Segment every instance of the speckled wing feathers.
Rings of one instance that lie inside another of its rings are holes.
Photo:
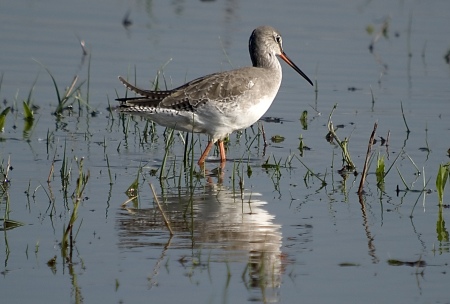
[[[249,89],[256,80],[256,76],[249,71],[250,67],[242,69],[212,74],[198,78],[172,90],[166,91],[153,91],[140,89],[132,85],[120,76],[120,81],[130,90],[142,96],[138,97],[122,98],[117,100],[123,102],[121,106],[126,108],[133,107],[154,107],[170,109],[181,111],[194,111],[203,104],[213,100],[217,104],[225,104],[235,101],[238,97],[243,95]]]

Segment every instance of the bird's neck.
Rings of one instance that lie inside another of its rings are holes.
[[[268,53],[263,53],[265,54],[251,56],[252,63],[254,67],[265,68],[274,70],[281,71],[281,66],[279,61],[276,57],[275,55]]]

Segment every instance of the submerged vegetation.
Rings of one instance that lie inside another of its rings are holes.
[[[169,129],[165,129],[162,136],[158,134],[158,129],[150,119],[140,123],[143,119],[121,114],[120,120],[114,120],[115,112],[110,112],[110,124],[120,123],[124,139],[117,144],[117,152],[130,145],[130,135],[135,136],[139,145],[144,153],[148,145],[160,144],[162,137],[164,141],[161,165],[147,171],[152,176],[158,176],[161,192],[170,187],[195,189],[202,183],[202,179],[209,176],[219,177],[219,183],[223,182],[224,168],[219,167],[211,172],[204,171],[206,168],[196,168],[194,160],[194,151],[200,150],[201,137],[194,134],[187,134]],[[297,152],[293,152],[285,158],[279,158],[275,154],[265,155],[268,144],[262,123],[258,128],[250,128],[236,134],[236,144],[245,139],[246,151],[240,158],[234,160],[234,169],[230,171],[234,189],[238,185],[233,182],[239,179],[239,186],[236,190],[242,192],[244,167],[248,178],[252,177],[254,169],[259,166],[273,182],[275,192],[280,190],[280,184],[284,174],[301,167],[305,169],[304,176],[305,185],[309,186],[312,178],[320,181],[320,189],[326,188],[328,184],[337,182],[328,180],[330,176],[329,168],[312,168],[307,161],[311,148],[306,145],[304,137],[301,133]],[[356,176],[361,175],[359,194],[362,194],[367,175],[372,169],[375,173],[375,182],[381,192],[385,194],[388,175],[392,168],[396,167],[402,186],[397,185],[396,192],[412,191],[415,186],[409,184],[396,163],[400,158],[409,160],[415,167],[417,174],[421,173],[410,156],[403,149],[390,164],[385,163],[388,159],[389,133],[386,138],[381,137],[381,146],[386,146],[386,153],[382,154],[380,148],[372,152],[377,143],[375,136],[376,124],[369,143],[366,157],[363,163],[356,164],[351,155],[352,145],[357,145],[351,139],[351,133],[341,140],[338,134],[341,125],[335,126],[332,121],[332,117],[337,108],[336,103],[331,110],[328,119],[326,140],[336,146],[340,152],[342,163],[339,169],[335,169],[334,152],[329,167],[340,175],[345,183],[350,174]],[[85,115],[91,115],[89,103],[90,55],[85,51],[82,56],[89,56],[89,65],[87,77],[87,85],[76,76],[65,90],[60,89],[55,78],[47,67],[39,63],[51,78],[56,95],[56,107],[53,113],[60,119],[65,113],[70,115],[73,109],[73,104],[77,103],[81,114],[85,105]],[[63,153],[60,174],[62,191],[67,207],[68,192],[72,175],[72,169],[70,163],[71,154],[67,148],[67,140],[62,149]],[[29,132],[35,124],[35,109],[39,109],[32,100],[38,78],[37,76],[29,91],[27,98],[23,100],[24,132]],[[140,185],[140,175],[146,181],[145,163],[139,165],[135,178],[126,191],[130,198],[137,199]],[[439,168],[436,180],[436,187],[440,204],[443,205],[443,195],[448,174],[448,163]],[[55,159],[58,149],[54,145],[54,131],[47,130],[47,154],[54,153],[48,180],[49,183],[54,173]],[[104,148],[104,158],[109,178],[109,185],[113,187],[115,178],[110,165],[111,158],[106,149],[108,143],[104,136],[102,144]],[[167,63],[158,72],[153,82],[154,89],[158,89],[161,84],[167,85],[163,70]],[[300,113],[300,121],[303,132],[308,129],[308,121],[316,118],[309,118],[307,110]],[[8,106],[0,113],[0,129],[4,130],[7,117],[12,108]],[[273,135],[271,139],[272,144],[284,144],[285,135]],[[255,149],[262,157],[261,164],[251,162]],[[410,132],[402,103],[400,102],[401,114],[408,134]],[[180,142],[183,147],[182,157],[176,147]],[[50,191],[45,191],[51,202],[55,202]],[[232,139],[226,141],[228,147],[232,146]],[[376,102],[371,88],[371,101]],[[268,122],[277,122],[272,117]],[[374,169],[373,162],[375,154],[376,160]],[[85,133],[86,139],[92,135]],[[0,88],[3,77],[2,73],[0,80]],[[56,210],[54,206],[48,210]],[[141,125],[145,126],[141,131]],[[359,172],[358,168],[364,171]]]

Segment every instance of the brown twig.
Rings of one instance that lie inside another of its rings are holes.
[[[121,204],[121,208],[125,208],[127,204],[131,201],[132,201],[138,197],[137,195],[135,196],[134,196],[130,198],[123,203]]]
[[[265,155],[267,145],[268,146],[266,138],[265,129],[264,131],[264,126],[261,122],[259,125],[260,125],[263,138],[264,145],[263,152],[263,158]]]
[[[388,130],[388,132],[385,145],[386,147],[386,151],[388,161],[389,159],[389,144],[390,134],[390,130]]]
[[[377,122],[375,122],[371,136],[369,140],[369,142],[363,170],[362,173],[361,179],[358,191],[358,193],[360,196],[363,192],[363,185],[364,185],[367,174],[368,169],[368,165],[370,157],[376,131],[377,127]]]
[[[264,126],[262,123],[260,124],[263,137],[264,146],[265,146],[269,145],[267,143],[266,136],[264,128]]]
[[[165,214],[162,208],[156,195],[156,193],[152,184],[150,182],[149,184],[150,186],[154,196],[154,198],[163,217],[165,224],[169,230],[170,234],[170,236],[173,236],[174,234],[172,230],[169,222],[165,215]]]
[[[53,159],[50,170],[47,181],[47,183],[50,183],[51,182],[54,170],[54,167],[55,159]]]

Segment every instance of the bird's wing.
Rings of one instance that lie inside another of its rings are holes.
[[[126,107],[132,106],[155,107],[168,108],[168,109],[192,111],[199,106],[213,100],[216,104],[232,102],[252,88],[257,79],[253,74],[250,67],[207,75],[196,79],[172,90],[166,91],[153,91],[140,89],[126,81],[122,76],[118,79],[130,90],[142,96],[140,97],[130,97],[116,99],[122,103],[121,106]]]
[[[159,105],[160,107],[178,109],[192,109],[210,101],[214,101],[216,103],[225,103],[233,101],[239,96],[242,96],[247,91],[251,89],[256,80],[252,73],[248,72],[248,68],[242,68],[244,69],[234,70],[212,74],[195,79],[171,91],[171,94],[164,98]]]

